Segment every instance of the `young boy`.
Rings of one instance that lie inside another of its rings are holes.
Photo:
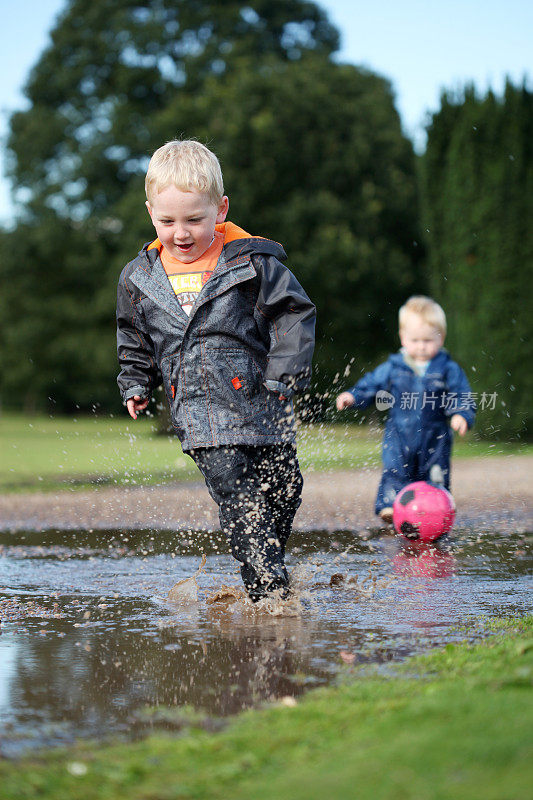
[[[443,309],[432,299],[422,296],[412,296],[399,311],[399,335],[402,347],[398,353],[392,355],[372,372],[365,374],[349,391],[341,393],[336,399],[336,408],[340,410],[353,406],[364,409],[375,400],[378,407],[389,407],[383,443],[383,471],[375,506],[376,513],[389,525],[392,521],[392,507],[396,494],[410,482],[421,480],[443,485],[448,490],[450,481],[450,459],[453,436],[451,429],[463,436],[474,421],[475,409],[469,384],[464,372],[443,348],[446,332],[446,319]]]
[[[184,451],[194,459],[205,479],[208,490],[219,507],[220,524],[229,540],[232,554],[241,564],[241,574],[250,598],[255,602],[275,590],[287,596],[288,578],[284,562],[285,547],[300,500],[302,480],[296,453],[292,393],[309,385],[314,344],[315,308],[293,274],[280,262],[287,257],[280,244],[251,235],[226,220],[229,202],[224,193],[220,165],[215,155],[198,141],[171,141],[153,153],[146,176],[146,206],[157,235],[121,272],[117,304],[117,335],[120,370],[118,385],[132,419],[147,407],[152,391],[162,382],[168,398],[172,422]]]

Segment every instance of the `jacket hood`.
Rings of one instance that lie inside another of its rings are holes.
[[[215,230],[224,234],[224,242],[223,249],[226,260],[230,260],[251,254],[263,254],[273,256],[283,262],[287,257],[284,249],[278,242],[261,237],[253,236],[231,221],[216,225]],[[149,250],[157,252],[161,249],[161,243],[158,238],[153,241],[144,245],[139,255],[147,254]]]
[[[253,236],[238,226],[231,222],[226,222],[216,226],[216,230],[224,234],[224,252],[227,259],[231,259],[254,253],[259,253],[273,256],[282,261],[287,258],[284,248],[278,243],[272,240],[257,236]]]

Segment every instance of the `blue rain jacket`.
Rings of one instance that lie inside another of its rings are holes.
[[[376,513],[393,504],[396,494],[409,482],[421,480],[437,482],[449,488],[450,459],[453,435],[448,423],[450,417],[457,413],[464,417],[469,428],[473,425],[476,411],[469,383],[463,369],[442,349],[430,362],[424,375],[420,376],[407,364],[401,352],[393,354],[373,371],[366,374],[349,390],[355,400],[355,408],[366,408],[375,401],[378,408],[389,408],[382,449],[383,471],[376,501]]]
[[[159,257],[158,241],[145,245],[137,257],[123,269],[119,282],[117,300],[117,345],[120,368],[118,383],[124,402],[135,395],[146,399],[158,384],[163,384],[169,402],[172,422],[184,450],[231,445],[270,445],[293,442],[295,438],[292,402],[281,402],[276,390],[286,396],[309,385],[314,344],[315,307],[290,270],[280,262],[287,257],[281,245],[269,240],[251,236],[234,224],[228,222],[216,229],[224,232],[225,244],[212,276],[203,286],[188,317],[177,299]]]

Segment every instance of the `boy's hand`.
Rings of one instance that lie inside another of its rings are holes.
[[[136,395],[134,397],[127,400],[126,404],[129,415],[135,420],[137,419],[138,412],[143,411],[147,406],[149,402],[149,398],[141,400],[140,396]]]
[[[353,406],[355,402],[353,395],[349,392],[342,392],[336,399],[336,407],[339,411],[349,407]]]
[[[464,436],[468,429],[467,422],[463,416],[459,414],[455,414],[451,417],[450,424],[451,428],[461,436]]]

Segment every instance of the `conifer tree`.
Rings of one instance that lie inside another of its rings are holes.
[[[460,96],[443,95],[441,108],[429,124],[427,150],[422,163],[422,197],[431,287],[436,299],[444,305],[449,321],[449,347],[468,372],[480,406],[477,430],[486,435],[528,436],[532,430],[531,400],[533,389],[533,378],[527,366],[533,355],[530,311],[526,296],[533,281],[533,243],[531,225],[533,194],[533,95],[525,86],[517,87],[508,82],[502,97],[496,97],[492,91],[481,97],[470,87]],[[486,407],[493,395],[497,395],[495,411]]]

